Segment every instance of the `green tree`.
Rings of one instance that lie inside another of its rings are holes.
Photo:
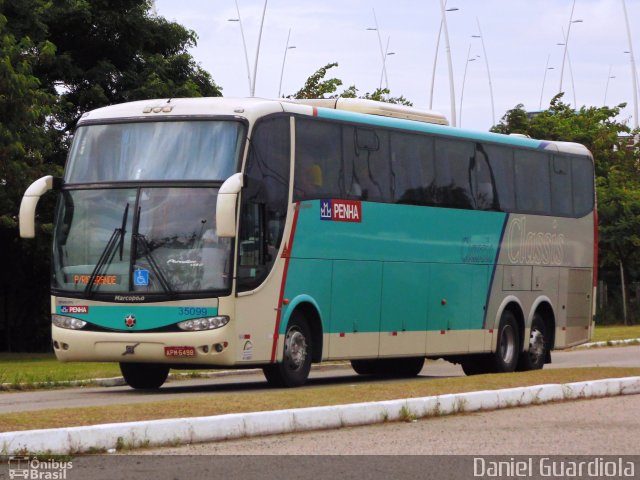
[[[0,276],[0,348],[18,350],[45,349],[49,343],[49,256],[52,213],[55,195],[45,196],[39,210],[41,230],[35,241],[23,242],[18,238],[17,215],[23,193],[31,182],[46,174],[60,175],[75,124],[84,112],[104,105],[154,97],[219,96],[221,91],[209,74],[196,63],[187,51],[198,41],[195,33],[175,23],[149,14],[150,0],[0,0],[0,250],[3,256],[3,266]]]
[[[345,89],[342,93],[336,94],[337,88],[343,85],[342,79],[334,78],[325,79],[328,71],[333,68],[338,66],[338,62],[333,62],[322,67],[309,77],[302,88],[287,98],[302,99],[341,98],[360,98],[373,100],[402,105],[412,106],[412,103],[403,96],[397,97],[390,96],[390,91],[386,88],[378,88],[372,93],[367,93],[363,96],[358,96],[358,90],[354,84]]]
[[[56,111],[57,103],[55,95],[43,90],[41,81],[33,73],[38,67],[51,61],[55,55],[55,48],[48,40],[35,41],[28,36],[16,36],[12,31],[7,17],[3,14],[4,4],[0,1],[0,248],[2,252],[3,266],[0,276],[0,343],[6,350],[42,348],[48,344],[43,328],[39,328],[46,315],[49,271],[48,256],[50,236],[45,234],[35,242],[21,243],[17,237],[17,215],[21,197],[31,180],[47,173],[59,174],[60,168],[48,163],[48,158],[54,149],[52,140],[57,135],[52,118]]]
[[[306,80],[304,85],[302,88],[292,95],[288,96],[288,98],[300,99],[309,99],[332,98],[336,97],[335,92],[343,83],[341,79],[333,78],[325,79],[327,73],[330,69],[338,66],[337,61],[326,65],[320,68]],[[350,87],[347,91],[351,91],[356,87]],[[329,95],[329,97],[324,96]]]
[[[187,51],[198,43],[196,33],[176,23],[150,15],[150,0],[58,0],[52,3],[41,0],[15,0],[11,9],[16,21],[16,29],[23,29],[22,34],[34,36],[39,41],[48,41],[56,46],[56,54],[51,62],[39,64],[34,71],[48,92],[59,96],[59,108],[55,118],[62,133],[57,161],[62,162],[66,154],[68,137],[80,116],[85,112],[101,106],[148,98],[210,96],[221,96],[221,91],[209,74],[200,67]],[[42,5],[35,20],[29,18],[30,11],[24,9],[27,4]]]

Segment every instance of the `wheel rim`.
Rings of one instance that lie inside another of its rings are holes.
[[[500,349],[499,349],[501,358],[504,363],[507,364],[511,363],[513,360],[515,352],[515,331],[511,325],[506,325],[503,329],[500,338]]]
[[[542,331],[536,328],[532,328],[530,335],[529,355],[530,359],[534,363],[538,363],[544,355],[545,351],[545,347],[544,336]]]
[[[285,340],[285,361],[292,370],[298,370],[304,366],[307,355],[307,343],[304,334],[296,328],[292,328],[287,333]]]

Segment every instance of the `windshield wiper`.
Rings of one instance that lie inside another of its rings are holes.
[[[112,261],[119,241],[120,256],[120,260],[122,260],[124,244],[124,239],[126,231],[126,224],[128,216],[129,203],[127,203],[123,213],[122,223],[120,228],[115,228],[109,240],[104,248],[98,261],[90,276],[87,286],[85,287],[84,294],[86,298],[90,297],[96,280],[105,264],[110,265]]]
[[[134,235],[136,248],[138,243],[143,247],[142,250],[141,256],[145,258],[158,279],[161,286],[165,292],[167,294],[171,297],[176,296],[162,269],[156,261],[151,252],[150,244],[144,234],[136,233]]]
[[[141,213],[141,208],[138,206],[138,213],[135,219],[135,223],[133,237],[134,240],[133,245],[133,249],[134,249],[132,258],[137,259],[138,258],[138,244],[142,245],[142,252],[140,256],[146,258],[157,278],[164,292],[171,297],[176,296],[162,269],[158,264],[152,254],[150,244],[145,235],[139,233],[139,228]]]

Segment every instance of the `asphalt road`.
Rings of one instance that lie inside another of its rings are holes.
[[[182,399],[205,396],[213,397],[217,394],[231,392],[241,395],[254,395],[258,392],[268,390],[269,386],[261,373],[246,373],[215,378],[195,379],[170,382],[155,392],[140,392],[127,387],[94,387],[7,393],[0,393],[0,413],[48,409],[119,404],[131,404],[155,401]],[[553,363],[544,368],[558,368],[600,366],[640,367],[640,345],[630,347],[604,348],[553,353]],[[327,384],[388,382],[395,380],[373,379],[356,375],[351,368],[344,366],[335,368],[324,368],[312,371],[308,385],[302,388],[317,388]],[[462,376],[463,372],[460,367],[443,361],[427,362],[420,378]]]

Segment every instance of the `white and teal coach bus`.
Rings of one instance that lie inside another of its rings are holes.
[[[441,115],[411,108],[355,99],[293,101],[252,99],[203,98],[151,100],[106,107],[85,114],[78,123],[63,179],[45,177],[34,182],[25,193],[20,213],[21,235],[32,238],[38,197],[53,188],[58,194],[52,254],[52,345],[59,360],[118,362],[128,384],[135,388],[159,388],[172,368],[262,368],[269,383],[295,387],[306,382],[312,362],[348,359],[359,374],[411,376],[420,373],[426,358],[442,358],[460,364],[467,374],[538,369],[551,360],[550,351],[585,342],[591,336],[597,243],[593,159],[582,145],[452,129]]]

